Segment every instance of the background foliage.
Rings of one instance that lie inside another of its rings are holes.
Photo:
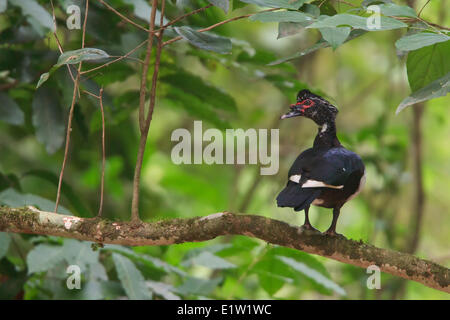
[[[312,122],[297,119],[280,123],[278,119],[301,88],[308,88],[324,95],[339,107],[338,134],[342,144],[363,156],[368,175],[364,193],[345,206],[338,229],[348,237],[363,240],[378,246],[406,251],[414,235],[421,239],[416,254],[449,266],[448,242],[450,173],[448,98],[427,99],[446,95],[448,88],[450,44],[447,30],[415,20],[419,11],[427,1],[416,1],[414,10],[401,1],[326,1],[213,0],[214,7],[187,18],[165,32],[167,39],[180,36],[187,40],[168,45],[162,55],[158,98],[144,160],[141,214],[144,221],[204,215],[223,210],[256,213],[296,224],[302,223],[303,216],[275,206],[274,198],[284,184],[288,168],[300,151],[311,145],[316,129]],[[226,237],[205,243],[131,248],[110,245],[100,248],[73,239],[0,233],[0,297],[34,299],[115,299],[125,296],[135,299],[227,298],[322,299],[448,298],[446,294],[383,274],[381,290],[367,290],[365,270],[244,237]],[[0,203],[9,206],[35,205],[44,210],[52,211],[63,154],[67,116],[72,96],[72,81],[51,31],[53,25],[49,1],[0,0]],[[103,87],[107,132],[104,212],[109,219],[129,219],[132,180],[138,141],[137,115],[139,79],[144,49],[140,49],[127,59],[81,77],[81,89],[96,93]],[[204,120],[204,127],[231,128],[280,128],[280,170],[276,176],[260,176],[256,165],[174,165],[171,161],[171,132],[178,127],[192,129],[194,120]],[[101,117],[97,99],[83,93],[75,106],[72,143],[59,212],[86,217],[94,216],[98,210],[101,157],[100,149]],[[85,46],[98,50],[80,54],[87,69],[126,53],[146,39],[146,33],[127,24],[97,1],[91,1]],[[426,107],[421,115],[423,147],[422,176],[426,199],[420,233],[413,235],[417,177],[413,169],[415,140],[412,108],[395,115],[395,110],[425,100]],[[65,8],[72,3],[78,4],[84,13],[84,1],[54,0],[58,36],[65,51],[80,49],[81,30],[67,30]],[[147,25],[150,8],[145,0],[109,0],[109,4],[143,26]],[[430,1],[419,17],[439,25],[448,25],[449,4],[445,1]],[[207,1],[182,0],[167,3],[166,18],[171,19],[185,12],[207,5]],[[382,31],[367,31],[365,7],[372,3],[382,4]],[[65,285],[67,265],[78,264],[83,272],[82,290],[68,290]],[[200,33],[195,30],[231,18],[268,8],[288,8],[289,11],[265,12]],[[329,210],[313,207],[312,224],[324,231],[332,219]]]

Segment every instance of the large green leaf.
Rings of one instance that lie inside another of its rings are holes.
[[[104,59],[110,57],[108,53],[100,49],[94,48],[83,48],[78,50],[67,51],[61,54],[57,62],[56,66],[61,66],[65,64],[76,64],[83,61],[88,61]]]
[[[35,0],[8,0],[12,5],[17,6],[21,8],[22,12],[26,17],[31,26],[43,37],[49,30],[54,30],[53,20],[50,14]]]
[[[183,262],[183,266],[201,265],[202,266],[212,269],[227,269],[234,268],[237,267],[233,264],[224,259],[217,256],[210,252],[206,251],[204,251]]]
[[[403,37],[396,41],[395,45],[397,49],[404,51],[409,51],[416,50],[423,47],[430,46],[436,43],[445,42],[449,41],[450,37],[444,34],[440,34],[424,32],[414,34],[410,35],[407,35]]]
[[[83,242],[73,239],[65,239],[63,247],[64,253],[64,258],[66,262],[70,265],[75,265],[79,266],[82,271],[85,271],[88,265],[92,265],[98,262],[99,252],[95,251],[91,248],[91,244],[88,242]]]
[[[450,72],[443,77],[434,81],[426,86],[415,92],[408,97],[403,100],[397,108],[396,113],[397,114],[407,107],[417,103],[447,95],[450,91]]]
[[[427,46],[417,50],[409,52],[406,65],[407,65],[407,69],[408,79],[412,92],[417,91],[435,80],[447,74],[450,70],[450,41],[441,43],[437,43],[431,46]]]
[[[0,192],[0,203],[14,208],[19,207],[29,206],[30,205],[35,206],[44,211],[48,211],[52,212],[54,210],[55,204],[54,202],[36,195],[32,194],[22,194],[11,188],[10,188]],[[70,211],[64,207],[60,205],[57,212],[70,215]]]
[[[217,286],[222,280],[222,278],[204,279],[188,276],[183,284],[176,288],[177,292],[183,295],[202,295],[206,296],[210,294]]]
[[[57,98],[54,92],[49,89],[41,87],[35,93],[32,104],[33,112],[32,120],[38,141],[44,144],[48,153],[52,154],[58,150],[64,142],[65,128],[62,112]]]
[[[11,241],[11,239],[8,233],[2,232],[0,232],[0,260],[5,256],[9,248],[9,245]]]
[[[149,267],[156,268],[164,271],[167,273],[173,273],[177,274],[183,277],[187,274],[182,270],[155,257],[152,257],[148,255],[136,252],[129,248],[123,246],[115,245],[105,245],[104,250],[108,250],[122,254],[131,259],[145,264]]]
[[[183,38],[188,41],[193,45],[199,48],[206,50],[212,51],[223,54],[230,53],[232,48],[232,45],[230,39],[208,33],[203,32],[199,32],[189,27],[186,26],[182,27],[174,27],[175,31]]]
[[[368,27],[367,22],[367,18],[365,17],[349,14],[343,13],[345,14],[339,14],[329,17],[320,20],[306,27],[307,28],[335,28],[341,26],[351,26],[352,28],[365,30],[368,31],[380,31],[389,30],[407,27],[407,24],[390,17],[380,17],[380,29],[372,29]]]
[[[322,48],[326,48],[330,46],[330,44],[326,41],[324,39],[320,39],[317,43],[310,47],[292,55],[287,57],[276,60],[268,64],[269,65],[271,66],[280,64],[289,61],[296,59],[309,54],[317,50]],[[350,31],[350,34],[344,42],[347,42],[356,38],[366,33],[367,33],[367,31],[358,29]]]
[[[133,300],[148,300],[152,298],[151,293],[145,284],[145,280],[140,271],[136,267],[132,261],[125,257],[119,254],[113,253],[112,257],[116,268],[117,274],[128,297]]]
[[[5,10],[6,12],[7,6],[7,0],[0,0],[0,13],[4,12]]]
[[[381,13],[387,16],[391,16],[408,17],[414,18],[418,17],[414,9],[408,6],[404,5],[399,5],[392,3],[388,3],[384,4],[379,5]]]
[[[254,20],[264,22],[300,22],[304,23],[305,22],[313,22],[314,20],[312,17],[302,12],[292,11],[278,11],[276,12],[266,12],[258,13],[250,17],[250,20]]]
[[[345,41],[348,37],[351,31],[351,27],[338,27],[336,28],[321,28],[319,29],[322,35],[323,39],[327,41],[331,46],[334,50],[335,49],[340,45],[345,42]]]
[[[204,82],[202,78],[187,72],[178,69],[176,73],[171,73],[160,78],[160,80],[169,84],[185,92],[186,95],[193,95],[200,99],[205,103],[209,104],[213,107],[219,109],[229,112],[237,112],[236,101],[229,95],[222,90]]]
[[[282,256],[278,256],[278,259],[287,265],[291,267],[297,271],[302,273],[307,277],[313,280],[319,284],[327,288],[332,290],[340,295],[346,295],[345,290],[337,284],[319,272],[311,268],[305,264],[294,259],[288,257]]]
[[[151,281],[147,281],[146,283],[155,294],[162,297],[167,300],[180,300],[180,297],[174,294],[173,292],[177,290],[171,285],[163,282]]]
[[[32,250],[28,253],[27,258],[28,274],[47,271],[51,269],[64,260],[65,252],[64,248],[61,246],[53,246],[45,244],[42,244],[37,246]]]
[[[239,0],[241,1],[250,4],[255,4],[262,7],[281,8],[292,9],[296,10],[300,8],[306,1],[307,0]]]
[[[17,125],[22,125],[24,122],[24,114],[23,112],[14,100],[9,97],[6,93],[0,92],[0,120],[10,124]]]

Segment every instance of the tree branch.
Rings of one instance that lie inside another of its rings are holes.
[[[115,222],[99,219],[88,219],[41,211],[32,207],[14,209],[6,207],[0,207],[0,231],[6,232],[51,235],[109,244],[116,244],[133,246],[142,245],[168,245],[189,242],[197,242],[210,240],[223,235],[242,235],[261,239],[269,243],[292,248],[313,254],[319,255],[345,263],[365,268],[371,265],[377,265],[383,272],[421,283],[431,288],[450,293],[450,269],[427,260],[421,259],[409,254],[375,247],[371,245],[337,236],[331,237],[316,231],[310,231],[276,220],[254,215],[239,215],[227,212],[216,213],[205,217],[198,217],[186,219],[174,219],[136,225],[129,222]]]

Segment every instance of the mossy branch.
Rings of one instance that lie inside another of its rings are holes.
[[[331,237],[316,231],[310,231],[276,220],[254,215],[239,215],[227,212],[216,213],[208,216],[185,219],[172,219],[138,225],[127,222],[114,222],[102,219],[88,219],[42,211],[32,207],[14,209],[6,207],[0,207],[0,231],[58,236],[108,244],[117,244],[130,246],[145,245],[168,245],[189,242],[197,242],[210,240],[222,235],[242,235],[261,239],[269,243],[292,248],[333,259],[345,263],[365,268],[371,265],[376,265],[384,272],[410,280],[418,282],[435,289],[450,293],[450,269],[427,260],[421,259],[412,255],[387,249],[378,248],[365,243],[347,239],[340,236]]]

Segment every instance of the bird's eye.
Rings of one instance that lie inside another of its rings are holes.
[[[307,99],[303,104],[308,106],[311,105],[312,100],[311,102],[311,100]]]

